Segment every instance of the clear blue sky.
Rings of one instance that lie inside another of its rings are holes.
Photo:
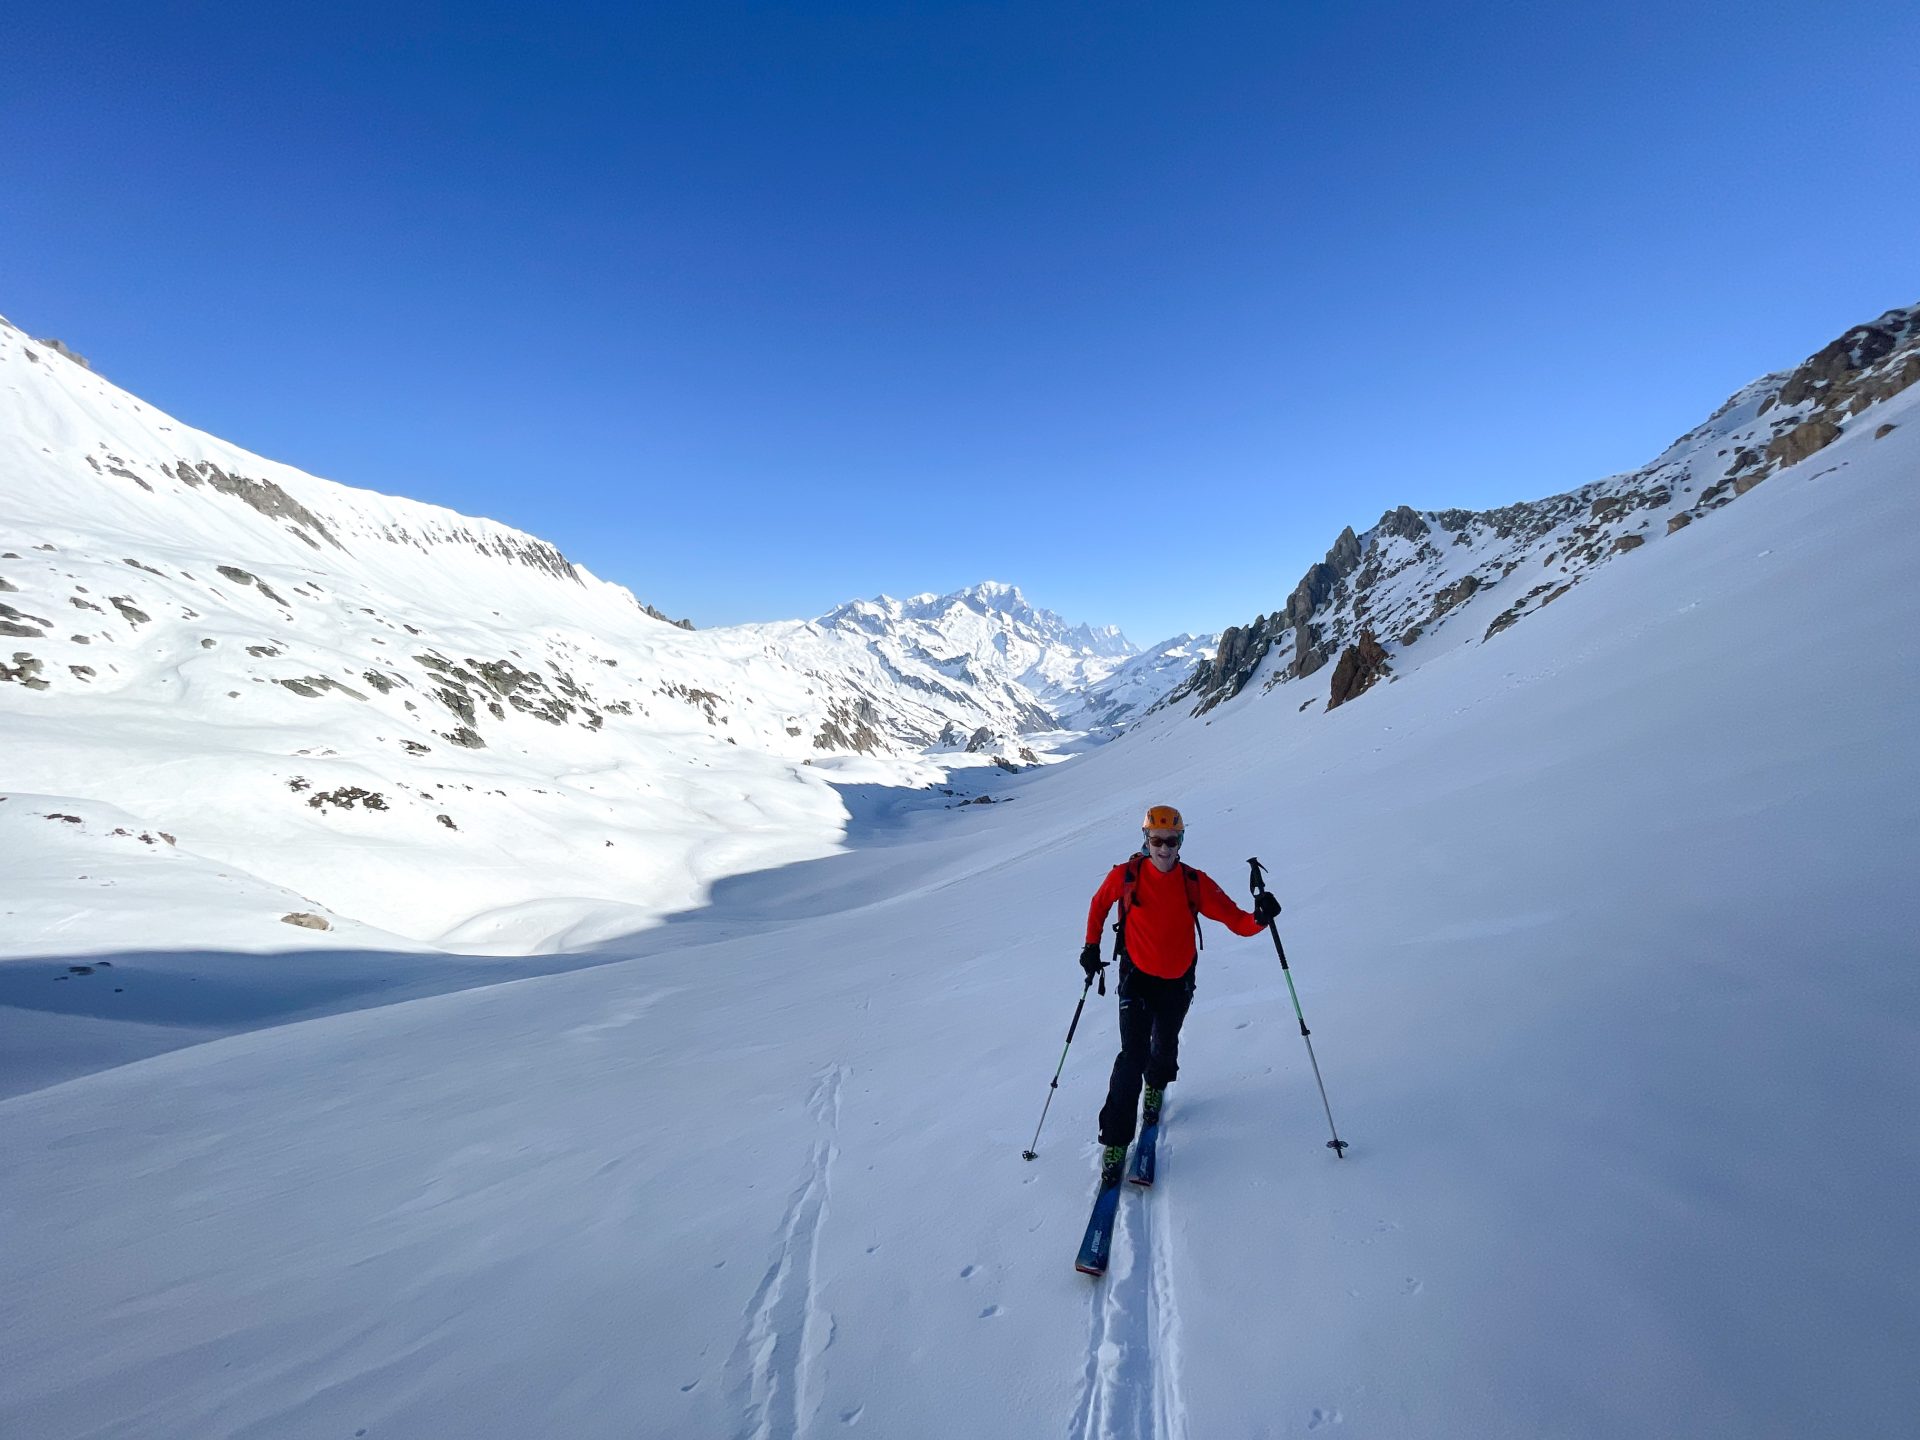
[[[1888,3],[1126,3],[619,3],[21,4],[0,16],[0,314],[87,353],[102,373],[194,424],[322,475],[504,519],[700,625],[815,614],[846,598],[1009,580],[1070,619],[1121,624],[1140,643],[1273,609],[1346,523],[1361,529],[1391,505],[1482,507],[1559,491],[1644,462],[1741,384],[1920,294],[1919,6]]]

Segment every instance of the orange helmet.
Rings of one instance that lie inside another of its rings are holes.
[[[1166,805],[1152,805],[1146,810],[1142,826],[1143,831],[1167,831],[1184,832],[1185,827],[1182,815],[1176,808]]]

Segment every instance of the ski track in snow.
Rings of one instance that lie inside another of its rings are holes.
[[[1103,1279],[1094,1283],[1090,1304],[1089,1340],[1083,1389],[1068,1430],[1070,1440],[1188,1440],[1187,1415],[1180,1382],[1179,1319],[1172,1269],[1172,1249],[1165,1197],[1125,1182],[1129,1194],[1123,1195],[1116,1230],[1116,1264]]]
[[[817,1273],[820,1238],[828,1207],[830,1170],[836,1157],[840,1091],[847,1069],[836,1064],[821,1074],[807,1102],[818,1133],[807,1171],[784,1216],[774,1258],[748,1306],[744,1329],[727,1366],[727,1393],[740,1418],[733,1440],[795,1440],[819,1405],[816,1363],[832,1342],[834,1318],[817,1303]]]

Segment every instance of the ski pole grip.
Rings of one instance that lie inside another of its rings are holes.
[[[1250,857],[1248,862],[1250,867],[1250,891],[1256,895],[1266,888],[1261,863],[1256,857]]]

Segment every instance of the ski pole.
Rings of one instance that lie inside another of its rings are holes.
[[[1306,1044],[1333,1138],[1326,1145],[1334,1150],[1337,1158],[1343,1159],[1348,1143],[1339,1139],[1311,1042],[1309,1030],[1303,1015],[1282,943],[1278,934],[1276,921],[1269,919],[1267,927],[1274,942],[1283,973],[1286,978],[1302,1037]],[[1250,888],[1255,897],[1266,890],[1261,863],[1255,858],[1250,858]]]
[[[1060,1061],[1049,1087],[1049,1091],[1032,1144],[1023,1153],[1023,1159],[1031,1161],[1037,1158],[1037,1142],[1061,1074],[1066,1056],[1082,1013],[1087,995],[1094,982],[1094,975],[1090,974],[1086,977],[1081,996],[1073,1014]],[[1103,964],[1099,970],[1100,993],[1104,995],[1106,990]]]

